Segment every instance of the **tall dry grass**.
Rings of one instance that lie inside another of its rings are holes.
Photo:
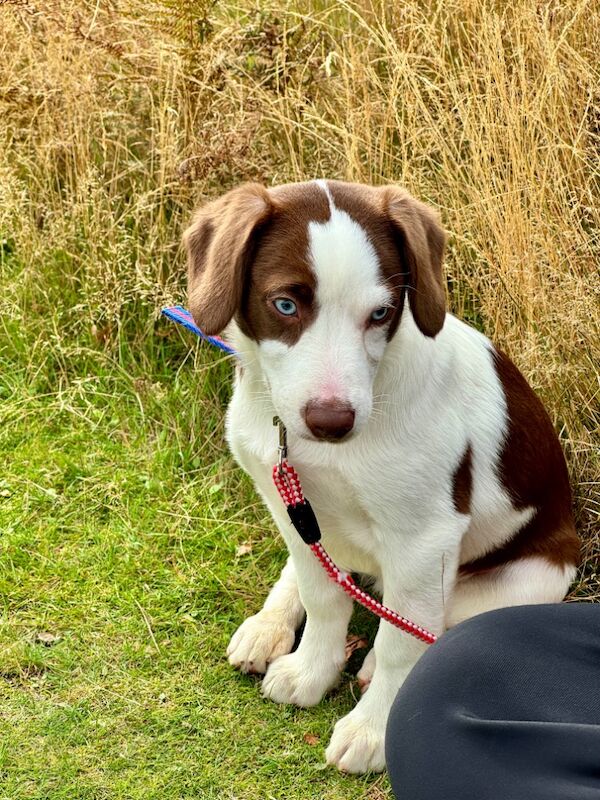
[[[378,183],[396,181],[438,208],[451,235],[447,261],[448,289],[453,310],[484,330],[510,353],[548,405],[568,455],[588,564],[580,588],[591,595],[599,543],[600,213],[600,5],[594,0],[410,0],[406,2],[273,2],[259,5],[198,0],[127,1],[102,4],[79,1],[0,5],[0,233],[12,267],[5,270],[0,300],[3,317],[29,330],[32,374],[39,357],[56,357],[66,374],[81,348],[97,347],[144,356],[160,305],[183,292],[183,268],[178,246],[180,232],[193,204],[242,180],[285,181],[324,176]]]

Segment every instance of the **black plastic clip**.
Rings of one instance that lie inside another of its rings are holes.
[[[293,525],[306,544],[312,544],[317,542],[321,539],[321,534],[318,522],[314,512],[308,500],[305,499],[303,503],[299,503],[295,505],[287,507],[287,512]]]

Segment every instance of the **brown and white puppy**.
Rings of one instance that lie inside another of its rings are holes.
[[[373,577],[389,606],[436,633],[472,615],[502,606],[562,600],[575,574],[579,548],[570,509],[570,492],[563,454],[548,416],[518,370],[485,336],[446,313],[442,268],[445,235],[434,212],[397,187],[373,188],[330,180],[270,188],[245,184],[199,210],[184,237],[189,256],[189,303],[196,323],[211,335],[226,329],[242,360],[227,417],[228,441],[237,461],[253,478],[289,548],[290,558],[260,612],[246,620],[229,642],[229,661],[244,671],[265,672],[263,694],[277,702],[313,706],[336,684],[345,661],[345,638],[353,603],[328,577],[291,525],[270,478],[278,440],[271,420],[276,413],[288,428],[290,455],[321,524],[324,546],[341,568]],[[426,646],[382,622],[360,677],[371,685],[353,711],[337,723],[326,754],[328,762],[350,772],[383,769],[385,724],[395,693]],[[306,613],[306,626],[298,649],[291,654],[294,633]]]

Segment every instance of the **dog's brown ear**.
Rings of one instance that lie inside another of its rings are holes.
[[[411,312],[418,327],[425,336],[434,337],[439,333],[444,323],[446,304],[442,272],[443,255],[446,242],[446,235],[440,224],[438,216],[431,208],[413,198],[408,192],[398,187],[385,187],[383,191],[386,211],[391,221],[399,250],[410,273],[408,283],[408,295]]]
[[[205,333],[212,335],[221,332],[231,320],[241,305],[246,269],[251,259],[254,238],[259,228],[270,216],[274,207],[267,191],[262,185],[249,183],[232,190],[220,198],[199,209],[196,213],[191,224],[184,233],[183,240],[188,256],[188,286],[189,308],[196,323]]]

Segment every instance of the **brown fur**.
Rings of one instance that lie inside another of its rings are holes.
[[[502,547],[461,567],[462,573],[472,573],[496,567],[519,558],[530,556],[541,556],[557,566],[578,564],[580,545],[571,513],[571,495],[565,459],[551,421],[542,404],[510,359],[502,352],[494,352],[495,366],[505,394],[509,421],[507,434],[500,462],[500,478],[516,509],[537,508],[534,516],[517,534]]]
[[[243,301],[237,321],[244,333],[257,341],[267,338],[282,340],[291,345],[295,343],[314,319],[316,312],[314,297],[316,289],[316,278],[308,260],[308,227],[310,222],[326,222],[330,216],[329,205],[326,197],[318,186],[309,184],[293,184],[269,190],[275,210],[262,232],[254,254],[252,268],[248,273]],[[285,318],[273,311],[272,300],[279,296],[287,296],[294,300],[298,306],[299,318]]]
[[[472,486],[472,447],[468,445],[458,466],[453,475],[453,501],[456,511],[462,514],[470,513]]]
[[[326,222],[330,215],[327,197],[320,187],[309,182],[266,189],[258,184],[247,184],[233,190],[199,210],[184,237],[188,255],[189,300],[191,312],[197,324],[208,334],[220,333],[234,316],[243,331],[253,339],[274,338],[293,344],[314,318],[315,277],[308,261],[308,222]],[[388,330],[388,337],[393,336],[400,319],[406,289],[415,322],[426,336],[435,336],[442,326],[445,312],[445,298],[441,271],[445,236],[434,212],[398,187],[376,188],[329,180],[328,185],[337,207],[347,213],[363,227],[378,255],[382,276],[389,286],[395,299],[395,313]],[[285,318],[273,311],[272,300],[278,296],[289,296],[297,303],[300,318]]]
[[[442,266],[446,237],[435,212],[424,204],[414,199],[405,191],[396,187],[389,187],[383,190],[388,214],[394,226],[397,247],[408,267],[410,274],[410,281],[408,294],[411,311],[418,327],[424,335],[434,337],[443,327],[446,310],[446,303],[442,272]]]
[[[446,307],[442,273],[442,263],[446,237],[434,211],[418,201],[402,188],[393,186],[377,188],[335,181],[327,181],[336,206],[350,215],[366,232],[379,258],[381,272],[389,286],[395,299],[395,314],[388,332],[388,338],[393,337],[401,316],[405,292],[407,288],[411,311],[419,328],[425,335],[434,336],[442,329]]]
[[[246,266],[250,259],[253,241],[259,226],[272,215],[273,206],[267,190],[259,184],[246,184],[201,208],[196,214],[191,225],[184,234],[184,242],[188,252],[188,281],[190,310],[196,323],[209,335],[218,333],[227,325],[241,304]]]
[[[314,316],[313,299],[316,278],[307,261],[308,223],[312,221],[325,222],[329,217],[329,206],[326,197],[318,187],[307,184],[290,185],[270,190],[256,184],[246,184],[201,208],[183,237],[188,253],[188,274],[190,310],[197,324],[209,335],[222,331],[234,316],[243,331],[253,339],[278,338],[291,344],[297,340]],[[283,294],[297,301],[301,319],[281,317],[272,307],[272,299]]]

